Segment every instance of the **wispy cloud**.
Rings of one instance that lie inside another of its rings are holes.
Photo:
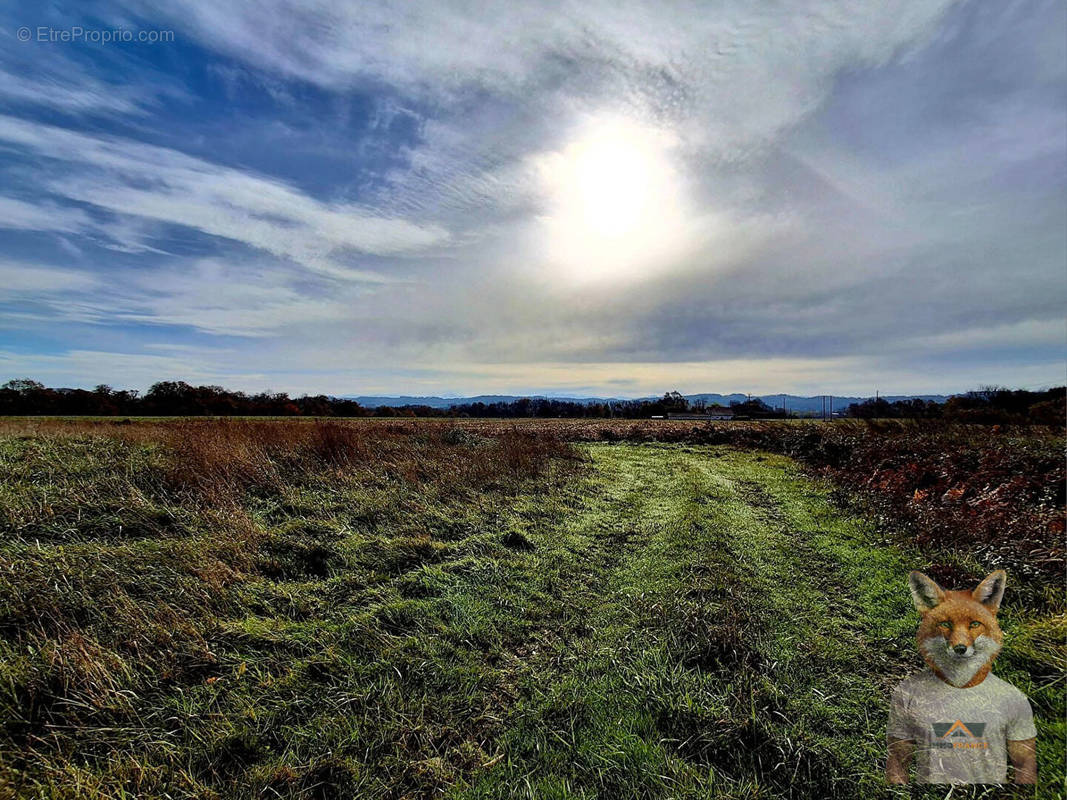
[[[10,102],[45,106],[72,113],[117,113],[126,114],[143,113],[138,103],[119,87],[109,86],[99,82],[82,80],[72,85],[69,78],[35,79],[11,72],[0,72],[0,97]]]
[[[353,302],[360,297],[360,288],[301,284],[289,270],[276,266],[267,267],[206,259],[183,266],[182,272],[126,271],[105,282],[88,272],[35,264],[0,263],[0,301],[32,300],[36,309],[25,308],[18,318],[58,323],[124,324],[137,323],[152,326],[177,326],[208,335],[260,338],[302,326],[343,322],[351,313]]]
[[[98,137],[4,116],[0,120],[0,139],[41,159],[47,188],[54,194],[114,212],[192,228],[208,234],[237,241],[279,257],[290,258],[313,271],[336,278],[359,280],[384,280],[386,276],[346,264],[346,256],[362,253],[389,255],[412,253],[447,242],[448,232],[435,224],[420,225],[401,219],[385,217],[355,204],[320,202],[279,181],[215,165],[171,149],[142,144],[115,137]]]
[[[80,209],[60,206],[46,201],[32,203],[9,197],[0,196],[0,228],[19,230],[46,231],[72,233],[82,232],[90,226],[89,217]]]
[[[203,333],[233,336],[264,336],[302,324],[341,321],[349,313],[350,307],[336,289],[331,293],[320,291],[315,297],[294,287],[291,273],[279,269],[241,268],[211,260],[203,260],[179,274],[143,276],[134,280],[135,293],[128,290],[117,294],[110,300],[107,313],[112,318],[161,325],[187,326]]]
[[[83,272],[47,266],[4,261],[0,261],[0,299],[15,299],[22,295],[33,293],[37,297],[49,295],[84,291],[98,286],[99,282],[93,275]]]

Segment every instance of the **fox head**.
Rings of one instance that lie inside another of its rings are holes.
[[[915,571],[909,574],[909,584],[914,604],[921,616],[917,637],[919,649],[926,662],[941,679],[954,686],[965,688],[981,683],[989,673],[993,660],[1001,649],[1003,638],[996,616],[1006,587],[1006,574],[1002,569],[991,573],[972,591],[961,590],[947,591],[923,573]]]

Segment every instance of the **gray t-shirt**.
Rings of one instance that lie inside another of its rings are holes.
[[[977,686],[964,689],[955,687],[939,679],[931,670],[927,669],[904,680],[893,692],[889,712],[887,737],[914,741],[918,782],[979,784],[1007,782],[1007,740],[1024,740],[1037,737],[1031,707],[1025,695],[1019,690],[991,673]]]

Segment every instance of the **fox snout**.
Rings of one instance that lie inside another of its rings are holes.
[[[947,647],[955,656],[968,656],[973,655],[975,641],[967,634],[966,630],[956,626],[951,632],[947,638]]]
[[[964,644],[962,643],[954,644],[950,642],[947,648],[952,655],[963,658],[973,656],[975,648],[973,644]]]

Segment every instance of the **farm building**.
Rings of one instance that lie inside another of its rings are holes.
[[[713,406],[708,408],[703,412],[668,412],[666,416],[669,419],[713,420],[731,420],[735,417],[732,409],[719,406]]]

